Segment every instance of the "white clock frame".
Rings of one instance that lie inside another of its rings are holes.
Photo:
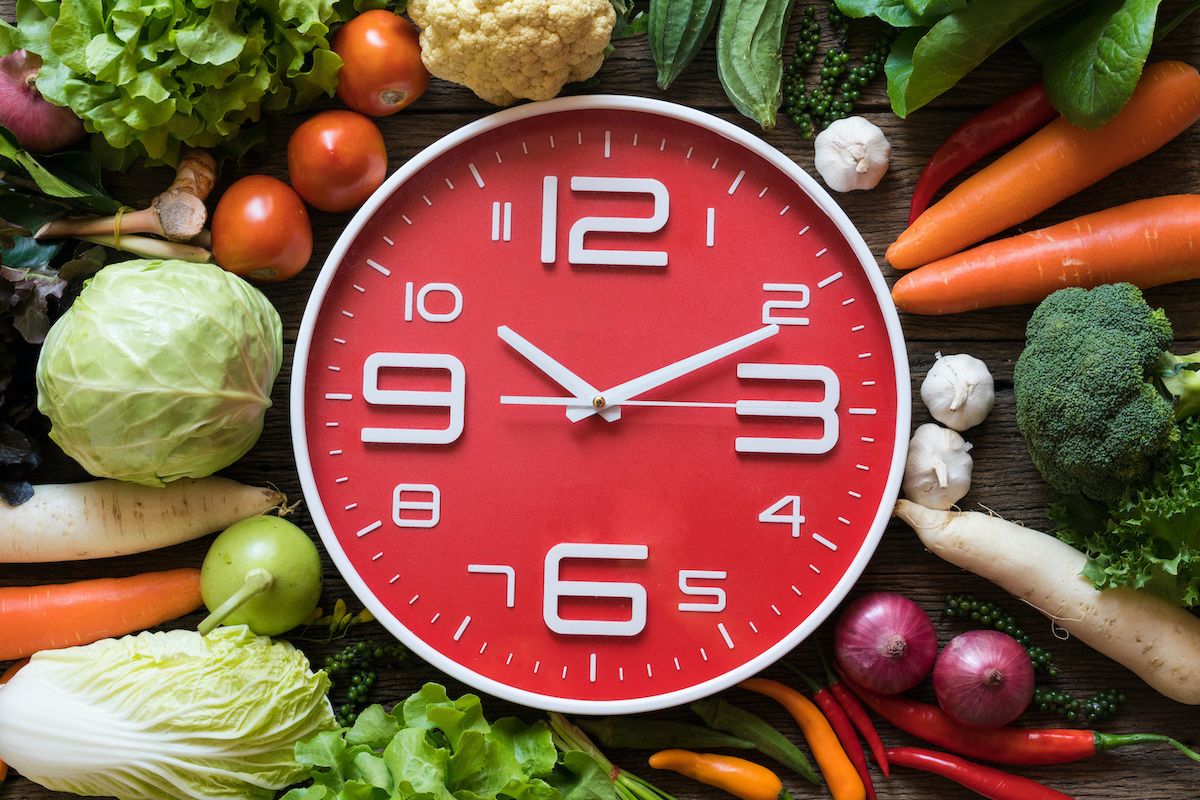
[[[344,579],[364,605],[393,635],[428,663],[452,677],[489,694],[530,707],[573,714],[620,714],[644,712],[685,704],[723,690],[765,669],[803,641],[823,623],[854,585],[868,564],[888,523],[900,487],[911,425],[911,389],[908,363],[901,326],[887,286],[866,243],[840,207],[806,172],[775,148],[746,131],[705,112],[654,99],[612,95],[589,95],[554,99],[503,110],[454,131],[417,153],[385,181],[352,218],[327,258],[314,285],[300,327],[293,362],[290,396],[293,447],[304,496],[325,548]],[[835,224],[859,260],[871,284],[889,336],[896,381],[896,429],[889,474],[881,502],[858,554],[828,596],[803,622],[771,648],[729,672],[681,690],[641,698],[597,701],[554,697],[511,687],[463,666],[434,649],[399,621],[367,586],[354,569],[333,532],[313,478],[304,417],[304,391],[309,350],[319,309],[349,246],[387,199],[418,171],[443,154],[481,134],[522,119],[546,114],[587,109],[631,111],[668,117],[703,127],[754,152],[794,181]]]

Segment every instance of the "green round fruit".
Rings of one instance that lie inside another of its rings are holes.
[[[274,636],[290,630],[303,622],[316,607],[321,593],[322,569],[318,550],[307,534],[297,526],[277,516],[257,516],[233,524],[215,539],[203,563],[201,573],[201,591],[205,605],[211,612],[244,587],[253,575],[269,574],[269,585],[246,601],[221,622],[226,625],[246,624],[254,632],[261,635]]]

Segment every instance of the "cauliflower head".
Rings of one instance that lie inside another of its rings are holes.
[[[502,107],[521,99],[544,100],[555,97],[566,83],[589,79],[599,70],[617,17],[610,0],[409,0],[407,13],[421,30],[420,43],[425,67],[437,77],[466,86],[484,100]]]

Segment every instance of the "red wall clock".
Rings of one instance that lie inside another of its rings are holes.
[[[861,238],[831,199],[790,160],[755,137],[707,114],[656,100],[601,96],[564,99],[507,110],[460,129],[426,149],[391,177],[349,224],[319,276],[301,326],[292,385],[293,436],[304,492],[327,550],[360,599],[398,638],[435,666],[483,691],[531,706],[581,713],[631,712],[676,705],[718,690],[770,664],[810,633],[851,588],[882,535],[899,485],[909,426],[910,382],[900,328],[884,282]]]

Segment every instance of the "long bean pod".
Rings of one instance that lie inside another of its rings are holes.
[[[761,718],[722,699],[709,698],[692,704],[691,709],[710,727],[753,742],[758,751],[786,766],[813,784],[819,785],[821,780],[808,758],[785,736]]]
[[[649,7],[648,24],[648,42],[657,70],[657,85],[665,90],[693,60],[710,35],[719,15],[720,0],[651,0]]]
[[[775,127],[777,111],[782,101],[782,47],[792,9],[792,0],[725,0],[717,27],[717,66],[719,79],[728,97],[740,113],[756,121],[765,131]]]
[[[578,718],[575,722],[601,744],[606,747],[659,750],[673,748],[693,750],[719,748],[754,749],[756,744],[744,737],[708,727],[675,721],[644,719],[633,717]]]

